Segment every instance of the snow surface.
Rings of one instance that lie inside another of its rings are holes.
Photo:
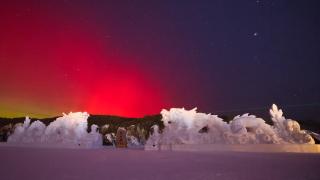
[[[250,153],[228,152],[183,152],[161,151],[149,151],[126,149],[108,149],[104,148],[94,149],[82,149],[76,148],[72,149],[60,148],[45,148],[9,147],[0,145],[1,162],[0,167],[0,179],[5,180],[34,179],[32,180],[55,180],[59,179],[68,180],[107,179],[150,180],[210,180],[214,179],[225,180],[248,180],[252,179],[267,180],[271,179],[276,180],[290,179],[291,180],[318,180],[320,175],[319,166],[320,158],[320,154],[272,153]]]
[[[159,146],[164,145],[189,144],[315,144],[315,141],[307,131],[301,130],[298,122],[284,117],[282,110],[275,105],[273,105],[270,110],[270,114],[274,125],[267,124],[264,120],[253,115],[246,114],[237,116],[229,123],[225,122],[216,115],[201,113],[196,112],[196,108],[190,110],[186,110],[183,108],[172,108],[169,110],[162,110],[161,113],[163,118],[162,119],[165,127],[160,134],[158,126],[154,126],[154,132],[148,140],[146,144],[149,148],[153,145],[154,149],[159,149]]]
[[[97,126],[93,125],[89,134],[87,130],[87,124],[88,113],[73,113],[65,114],[47,126],[40,121],[36,121],[30,124],[30,119],[27,117],[23,125],[17,127],[6,143],[0,143],[1,162],[0,167],[0,178],[5,180],[26,179],[42,180],[71,179],[119,179],[142,180],[172,179],[177,180],[213,179],[232,180],[239,179],[243,180],[254,179],[264,180],[271,179],[283,179],[298,180],[303,179],[318,180],[320,175],[319,168],[320,154],[304,153],[256,153],[228,151],[197,151],[198,144],[213,145],[244,144],[269,144],[300,145],[315,144],[312,138],[306,131],[302,130],[296,121],[284,118],[282,111],[274,105],[269,112],[274,123],[273,126],[266,124],[264,120],[248,114],[237,116],[228,124],[216,115],[197,113],[195,109],[188,111],[184,109],[173,108],[168,111],[164,110],[161,112],[165,126],[161,134],[158,127],[154,126],[154,132],[147,141],[147,147],[158,147],[162,145],[167,145],[178,148],[185,147],[180,145],[191,145],[197,149],[193,152],[177,151],[145,151],[141,149],[118,149],[102,147],[101,135],[97,131]],[[130,139],[130,142],[135,142],[135,139]]]
[[[303,153],[320,153],[320,145],[318,144],[168,144],[162,144],[158,146],[157,150],[182,151],[205,152],[223,151],[226,152],[230,151],[231,152],[262,152],[269,153],[273,152],[278,153],[282,152]],[[149,146],[147,145],[143,147],[146,150],[156,150],[154,146]]]

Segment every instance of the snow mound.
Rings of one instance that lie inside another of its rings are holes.
[[[165,109],[161,111],[163,121],[165,128],[160,132],[158,126],[153,127],[153,133],[148,140],[146,144],[149,147],[153,147],[157,149],[159,145],[182,144],[314,144],[314,141],[307,131],[301,130],[298,122],[290,119],[285,119],[282,110],[275,105],[272,105],[270,112],[271,118],[274,124],[272,125],[267,124],[264,120],[253,115],[245,114],[241,116],[240,115],[236,116],[233,120],[228,123],[224,121],[216,115],[201,113],[196,112],[196,108],[190,110],[186,110],[183,108],[171,108],[169,111]]]
[[[72,113],[67,114],[63,114],[63,116],[58,118],[47,126],[40,121],[36,121],[30,124],[30,118],[26,117],[23,125],[16,127],[14,133],[8,137],[8,143],[27,144],[36,144],[52,146],[91,147],[97,147],[102,146],[102,138],[98,131],[98,125],[92,125],[90,133],[87,132],[88,125],[87,121],[89,114],[85,112],[80,112]]]

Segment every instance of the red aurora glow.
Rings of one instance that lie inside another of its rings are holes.
[[[125,116],[140,116],[157,113],[164,107],[163,97],[165,93],[157,87],[154,79],[140,68],[131,64],[120,63],[123,58],[132,58],[126,52],[114,53],[111,41],[107,43],[99,40],[99,29],[88,23],[82,23],[73,19],[62,17],[49,15],[46,11],[29,12],[25,11],[27,15],[21,16],[11,13],[12,9],[0,13],[3,20],[0,25],[1,44],[0,51],[0,70],[5,76],[0,77],[2,89],[0,107],[6,107],[1,110],[1,115],[8,116],[16,116],[26,114],[38,116],[50,116],[67,111],[87,111],[93,114],[111,114]]]

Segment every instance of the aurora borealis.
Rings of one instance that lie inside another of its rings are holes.
[[[34,5],[32,11],[25,8],[29,5],[11,3],[7,8],[1,7],[1,14],[2,20],[0,29],[2,39],[1,46],[1,80],[2,84],[1,91],[1,115],[17,115],[28,114],[40,116],[56,115],[58,112],[87,110],[92,113],[104,113],[129,116],[140,116],[151,113],[157,113],[165,103],[162,96],[165,96],[165,91],[156,86],[157,79],[152,79],[150,75],[141,68],[129,63],[131,58],[136,58],[125,53],[116,53],[117,49],[112,47],[112,40],[107,39],[102,42],[97,36],[104,36],[96,25],[79,19],[86,16],[76,11],[59,11],[60,7],[51,8],[50,3],[45,3],[38,6]]]
[[[317,1],[308,3],[288,1],[190,1],[183,3],[172,1],[151,2],[145,1],[135,1],[63,0],[51,1],[29,0],[5,0],[0,2],[0,116],[16,117],[28,115],[38,117],[45,117],[59,115],[63,112],[87,111],[92,114],[108,114],[135,117],[159,113],[162,108],[179,107],[193,108],[197,107],[204,112],[226,112],[236,109],[246,110],[251,108],[268,107],[273,103],[277,103],[291,115],[290,105],[301,107],[312,104],[313,112],[319,107],[320,98],[319,67],[320,54],[318,50],[319,35]],[[299,109],[299,113],[305,113]]]

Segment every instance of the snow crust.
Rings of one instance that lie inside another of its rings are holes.
[[[224,121],[216,115],[201,113],[196,112],[196,108],[190,110],[186,110],[183,108],[172,108],[169,110],[162,110],[161,113],[163,118],[162,119],[165,127],[160,133],[158,125],[153,126],[154,133],[151,135],[146,144],[149,147],[153,147],[157,150],[160,145],[181,144],[315,144],[313,138],[305,131],[300,129],[300,126],[298,122],[291,119],[287,119],[283,116],[283,112],[274,103],[269,111],[274,125],[267,124],[264,120],[253,115],[245,114],[234,117],[233,120],[228,123]]]
[[[40,180],[98,180],[102,179],[114,180],[192,180],[249,180],[253,179],[260,180],[319,180],[319,169],[320,155],[312,153],[256,153],[221,151],[200,152],[148,151],[144,151],[137,149],[124,149],[118,150],[111,148],[88,149],[74,148],[65,148],[61,149],[53,148],[41,148],[19,147],[10,146],[6,143],[4,147],[0,144],[1,163],[0,168],[1,180],[21,180],[25,179]]]
[[[78,112],[74,113],[70,112],[69,114],[63,114],[63,116],[58,118],[47,126],[40,121],[35,121],[32,123],[30,123],[30,118],[27,116],[23,124],[16,127],[14,133],[8,137],[8,143],[25,144],[36,144],[52,146],[60,146],[83,147],[88,147],[90,148],[102,146],[102,137],[98,130],[98,125],[92,125],[90,133],[87,132],[88,125],[87,120],[90,115],[86,112]]]

